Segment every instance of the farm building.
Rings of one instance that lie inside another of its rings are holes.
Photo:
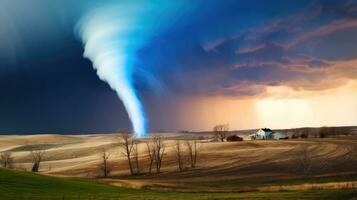
[[[254,139],[261,140],[261,139],[264,140],[270,139],[271,135],[274,132],[271,129],[267,128],[262,128],[264,129],[260,129],[255,133],[249,135],[251,139],[256,140]]]
[[[279,132],[273,132],[271,135],[271,139],[279,140],[280,139],[286,139],[286,136]]]
[[[277,140],[285,138],[285,137],[282,133],[278,132],[275,132],[268,128],[263,128],[261,129],[260,129],[255,133],[249,135],[249,137],[253,140],[268,140],[273,139]]]
[[[232,135],[226,138],[226,140],[230,142],[237,141],[243,141],[243,138],[236,135]]]

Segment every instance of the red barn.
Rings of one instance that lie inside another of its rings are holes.
[[[237,141],[243,141],[243,138],[236,135],[231,135],[233,136],[228,136],[226,140],[230,142]]]

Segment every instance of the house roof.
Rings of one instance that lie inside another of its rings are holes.
[[[263,128],[261,129],[265,132],[273,132],[271,129],[267,128]]]

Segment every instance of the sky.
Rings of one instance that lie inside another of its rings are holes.
[[[250,129],[263,127],[282,128],[357,125],[357,1],[353,0],[264,0],[198,0],[193,3],[187,0],[173,1],[155,0],[151,1],[139,0],[78,1],[62,0],[1,0],[0,8],[0,133],[107,133],[125,129],[133,129],[144,132],[148,131],[211,130],[214,125],[227,122],[232,129]]]

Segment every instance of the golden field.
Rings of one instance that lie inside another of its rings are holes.
[[[197,145],[198,149],[197,167],[189,168],[188,156],[184,144],[181,148],[186,169],[182,172],[178,171],[175,153],[175,141],[179,140],[183,142],[199,137],[193,134],[185,134],[165,133],[160,135],[165,138],[164,142],[165,150],[162,169],[160,174],[147,174],[148,166],[148,158],[145,139],[138,141],[140,175],[130,176],[127,161],[123,155],[120,146],[121,141],[119,134],[75,135],[57,135],[53,134],[37,135],[0,136],[0,151],[11,151],[14,159],[14,168],[30,171],[32,166],[31,151],[41,150],[45,152],[40,167],[40,173],[52,176],[69,177],[77,177],[89,179],[93,179],[113,185],[135,188],[146,188],[169,191],[206,192],[234,192],[257,191],[296,190],[354,188],[356,184],[357,156],[357,136],[343,136],[331,138],[315,138],[273,141],[263,141],[219,142],[211,140],[209,134],[200,135]],[[109,178],[101,178],[100,164],[103,150],[107,151],[110,155],[109,159],[111,171]],[[308,162],[308,173],[306,173],[306,162]],[[304,150],[309,153],[304,155]],[[305,161],[305,166],[301,163]]]

